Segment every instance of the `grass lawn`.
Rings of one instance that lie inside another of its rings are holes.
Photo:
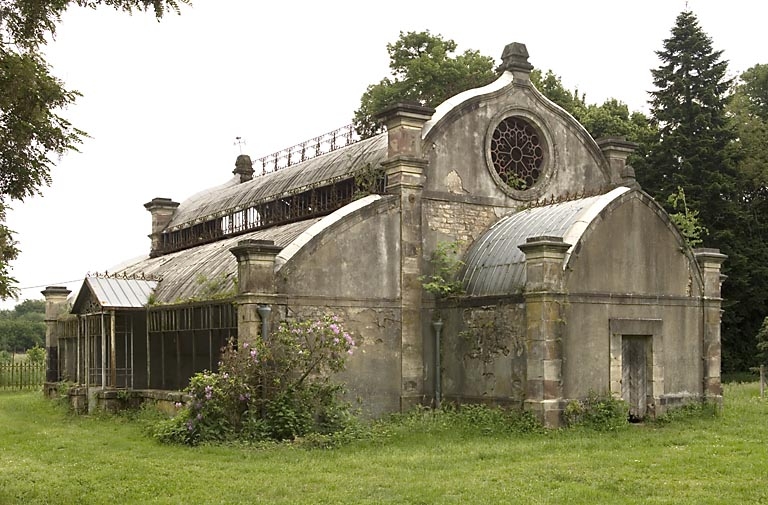
[[[144,434],[141,424],[119,417],[69,415],[37,393],[0,393],[0,504],[111,504],[134,503],[192,504],[282,503],[287,504],[392,504],[603,503],[690,503],[703,504],[768,503],[768,399],[760,400],[757,384],[726,385],[725,408],[720,416],[692,416],[662,425],[648,424],[610,433],[573,430],[514,436],[493,435],[414,424],[389,427],[387,438],[357,442],[337,449],[311,449],[282,445],[265,448],[208,446],[192,448],[160,445]]]

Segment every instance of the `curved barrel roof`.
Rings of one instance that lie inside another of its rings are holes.
[[[518,246],[524,244],[528,237],[545,236],[562,237],[564,242],[570,245],[563,267],[567,262],[573,249],[589,225],[606,206],[630,190],[625,187],[619,187],[605,194],[525,210],[502,218],[474,242],[467,253],[462,281],[469,296],[507,295],[521,291],[526,281],[525,256]]]
[[[257,203],[275,199],[287,194],[299,192],[335,181],[348,178],[352,174],[369,165],[373,167],[377,166],[387,157],[387,134],[381,134],[294,165],[256,177],[247,182],[238,183],[238,176],[224,184],[196,194],[184,201],[176,210],[166,230],[173,230],[183,228],[192,224],[220,217],[230,212],[250,207]]]
[[[143,259],[129,266],[120,268],[116,273],[120,275],[157,277],[161,278],[155,290],[155,299],[157,303],[181,303],[204,298],[209,299],[234,294],[237,265],[236,257],[228,250],[242,240],[273,240],[276,246],[284,247],[292,242],[303,232],[322,218],[315,218],[257,231],[157,257]]]
[[[144,258],[127,265],[116,267],[114,273],[117,277],[161,279],[153,284],[155,302],[160,303],[181,303],[234,295],[237,266],[236,258],[229,250],[242,240],[271,240],[282,249],[276,259],[276,269],[282,267],[291,257],[316,236],[347,216],[380,200],[381,195],[369,195],[352,202],[328,215],[264,229],[152,258]]]

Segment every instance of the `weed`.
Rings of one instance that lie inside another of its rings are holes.
[[[590,391],[584,400],[570,400],[562,414],[567,427],[580,426],[598,431],[616,431],[628,426],[628,408],[625,402],[608,394],[600,394]]]
[[[719,412],[719,407],[714,403],[702,401],[692,401],[680,407],[670,409],[662,415],[658,416],[652,421],[655,425],[660,426],[689,419],[703,419],[716,417]]]

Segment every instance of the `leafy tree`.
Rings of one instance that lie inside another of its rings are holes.
[[[31,363],[35,363],[37,364],[44,363],[46,354],[45,349],[39,346],[40,345],[35,345],[34,347],[27,349],[26,353],[28,361]]]
[[[46,307],[45,306],[45,300],[40,299],[36,300],[28,299],[18,304],[13,309],[15,317],[35,321],[43,321],[44,319]]]
[[[534,69],[531,73],[531,81],[536,88],[544,95],[553,102],[561,107],[568,112],[578,120],[584,116],[587,107],[584,94],[579,95],[578,90],[568,91],[563,85],[560,77],[550,70],[543,74],[540,70]]]
[[[42,346],[45,342],[45,324],[40,322],[36,323],[34,322],[16,319],[8,319],[4,320],[0,320],[0,350],[4,350],[12,352],[22,352],[37,345]]]
[[[614,98],[607,99],[602,105],[592,104],[587,104],[585,94],[579,94],[579,90],[568,91],[563,85],[560,77],[549,70],[543,75],[540,70],[533,70],[531,74],[531,80],[535,87],[549,99],[567,111],[584,126],[594,139],[610,136],[621,136],[633,142],[644,142],[654,134],[654,128],[647,117],[640,112],[630,112],[626,104]]]
[[[632,142],[645,143],[648,138],[653,136],[656,128],[642,112],[630,112],[626,104],[614,98],[610,98],[601,105],[592,104],[588,105],[580,121],[594,139],[611,136],[621,136]]]
[[[37,346],[44,346],[45,340],[45,326],[44,322],[45,310],[45,302],[41,300],[27,300],[16,305],[13,310],[6,310],[0,311],[0,350],[22,352]]]
[[[352,425],[353,419],[347,403],[341,398],[342,386],[333,382],[333,375],[345,369],[347,358],[353,354],[358,345],[337,316],[329,313],[314,320],[283,321],[268,339],[236,343],[231,339],[222,356],[219,372],[201,372],[192,377],[186,391],[190,398],[186,405],[176,404],[179,410],[174,418],[161,422],[154,434],[160,441],[193,445],[203,442],[230,440],[251,441],[292,439],[309,435],[321,436],[337,433]]]
[[[382,125],[374,119],[377,114],[398,101],[413,101],[432,107],[465,90],[485,85],[495,79],[494,59],[471,49],[455,56],[457,45],[453,40],[425,31],[402,33],[395,43],[387,45],[392,75],[383,79],[379,83],[370,85],[362,96],[360,108],[354,112],[354,122],[357,133],[364,137],[370,137],[382,131]],[[640,112],[630,113],[625,103],[612,98],[601,105],[587,104],[584,95],[575,90],[571,92],[564,87],[560,78],[551,69],[544,73],[536,69],[531,72],[532,83],[548,98],[579,120],[595,138],[606,136],[623,136],[630,140],[639,142],[647,136],[651,130],[648,119]]]
[[[747,107],[753,115],[759,117],[764,121],[768,121],[768,64],[759,64],[752,67],[746,71],[740,76],[736,91],[747,99]]]
[[[664,40],[662,50],[657,51],[662,65],[651,70],[656,90],[651,93],[651,119],[659,125],[658,133],[646,147],[643,163],[634,163],[639,182],[657,200],[673,212],[671,196],[677,193],[679,187],[684,190],[686,207],[698,215],[701,225],[709,232],[703,237],[704,245],[718,248],[730,257],[722,269],[729,279],[723,284],[724,312],[722,329],[723,367],[727,370],[743,370],[754,362],[754,337],[764,316],[768,294],[761,277],[754,275],[760,270],[766,254],[765,241],[754,235],[756,222],[744,200],[745,179],[738,169],[743,156],[734,127],[727,114],[728,94],[732,81],[726,77],[727,61],[722,59],[722,51],[713,50],[712,41],[702,29],[693,13],[686,11],[678,15],[670,37]]]
[[[455,54],[458,45],[452,40],[425,31],[401,33],[397,41],[387,45],[390,62],[391,76],[383,79],[378,83],[369,85],[361,98],[360,108],[354,112],[354,123],[357,133],[366,138],[370,137],[382,131],[382,126],[375,118],[377,114],[399,101],[414,101],[426,106],[435,107],[450,97],[468,89],[485,85],[493,81],[496,75],[493,69],[494,60],[474,50],[467,50],[460,54]]]
[[[20,200],[39,193],[42,187],[51,184],[50,172],[54,158],[76,148],[86,134],[69,123],[60,113],[80,95],[77,91],[65,89],[63,82],[51,74],[41,49],[56,34],[56,26],[63,12],[72,5],[93,8],[104,5],[130,13],[134,11],[153,11],[158,20],[169,11],[179,12],[179,4],[189,3],[189,0],[0,0],[0,299],[16,296],[15,280],[10,276],[8,264],[18,257],[19,250],[12,231],[5,226],[5,214],[9,201]]]
[[[728,101],[727,110],[731,125],[737,135],[740,158],[738,170],[749,184],[743,190],[745,199],[750,202],[758,200],[763,204],[766,200],[766,191],[768,187],[768,131],[768,65],[763,64],[755,66],[744,72],[739,78]]]
[[[735,289],[745,289],[737,315],[744,319],[743,327],[746,335],[752,335],[768,312],[768,294],[764,285],[768,275],[768,266],[765,260],[768,255],[768,65],[756,65],[741,74],[726,105],[730,121],[739,141],[733,145],[738,157],[737,171],[739,178],[739,200],[743,217],[734,233],[741,243],[742,256],[737,258],[748,281],[737,279],[740,283]],[[743,353],[749,357],[752,342],[744,338]],[[762,347],[762,353],[768,348]]]
[[[6,213],[4,204],[2,198],[0,198],[0,299],[6,299],[12,296],[16,296],[18,291],[13,285],[18,281],[10,275],[9,267],[10,262],[16,259],[20,251],[17,246],[17,242],[13,238],[13,232],[5,226]]]

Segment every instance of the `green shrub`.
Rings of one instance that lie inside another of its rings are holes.
[[[459,241],[454,242],[442,242],[437,245],[430,258],[432,273],[429,275],[419,277],[425,291],[433,295],[438,299],[444,299],[452,295],[463,294],[463,282],[457,278],[457,276],[465,264],[459,259],[459,255],[462,243]]]
[[[244,342],[239,345],[231,341],[223,354],[219,372],[203,372],[193,376],[186,391],[192,399],[184,404],[177,404],[178,412],[174,418],[160,423],[154,435],[161,441],[195,445],[202,442],[279,440],[292,439],[314,433],[324,435],[342,431],[353,420],[349,405],[341,401],[342,386],[331,381],[332,375],[344,369],[347,359],[358,346],[336,316],[328,315],[313,321],[285,322],[266,341]]]
[[[628,407],[624,401],[613,397],[609,394],[600,394],[590,391],[586,399],[569,401],[562,415],[566,426],[581,426],[599,431],[615,431],[628,426]]]
[[[37,345],[34,346],[26,351],[27,358],[30,363],[43,363],[45,360],[45,354],[46,356],[45,350]]]

